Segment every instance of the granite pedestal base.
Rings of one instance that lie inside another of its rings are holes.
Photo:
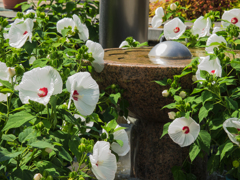
[[[170,169],[174,166],[181,166],[184,161],[188,156],[189,151],[189,147],[182,148],[178,145],[173,142],[167,134],[161,139],[160,139],[163,129],[164,123],[159,123],[155,122],[151,123],[147,123],[140,120],[137,120],[133,126],[131,132],[131,177],[138,178],[142,180],[173,180],[173,175]],[[206,167],[206,159],[196,158],[193,164],[191,171],[197,178],[199,180],[206,180],[207,176]]]

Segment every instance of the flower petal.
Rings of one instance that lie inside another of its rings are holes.
[[[74,13],[73,18],[73,20],[75,23],[78,29],[79,33],[79,35],[78,33],[80,39],[84,41],[88,40],[89,38],[89,31],[86,25],[81,23],[81,22],[80,18],[76,15]]]
[[[162,25],[163,19],[162,21],[162,17],[161,19],[160,17],[155,15],[152,19],[152,26],[153,28],[157,28]]]

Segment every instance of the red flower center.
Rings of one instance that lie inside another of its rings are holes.
[[[215,70],[213,70],[212,69],[211,74],[214,74],[215,72]]]
[[[98,166],[98,163],[96,163],[96,166]]]
[[[39,90],[38,96],[41,97],[45,97],[48,93],[48,89],[45,87],[41,88]]]
[[[24,35],[28,33],[26,30],[23,34]]]
[[[178,33],[180,30],[179,26],[178,28],[177,26],[173,31],[175,32],[173,33]]]
[[[191,131],[190,130],[188,126],[185,126],[181,129],[183,130],[185,134],[187,134]]]
[[[79,93],[78,94],[77,90],[74,90],[73,95],[72,96],[75,101],[78,101],[78,97]]]
[[[231,19],[231,23],[234,24],[238,23],[238,19],[235,17]]]

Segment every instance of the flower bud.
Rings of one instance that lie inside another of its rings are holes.
[[[173,112],[169,112],[168,114],[169,118],[170,119],[174,120],[176,116],[176,113],[172,111]]]
[[[86,145],[82,143],[78,146],[78,150],[81,152],[85,152],[86,148]]]
[[[197,81],[196,75],[193,75],[192,78],[193,83],[194,82]]]
[[[164,90],[163,92],[162,90],[162,96],[164,97],[168,97],[169,95],[169,94],[168,90]]]
[[[38,173],[34,175],[34,180],[40,180],[43,176],[39,173]]]
[[[179,95],[181,98],[185,98],[187,94],[186,93],[185,91],[181,91],[179,94]]]
[[[29,63],[30,65],[34,63],[33,62],[37,59],[36,58],[35,56],[31,56],[29,60]]]
[[[174,3],[173,2],[170,6],[170,8],[172,11],[177,9],[177,5]]]
[[[238,168],[239,167],[239,163],[238,160],[234,160],[232,163],[233,167]]]
[[[12,68],[8,67],[8,73],[10,77],[10,78],[14,77],[16,73],[15,68]]]
[[[52,149],[50,148],[45,148],[45,151],[50,154],[52,151]]]

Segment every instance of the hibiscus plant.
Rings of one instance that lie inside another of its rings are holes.
[[[127,135],[123,127],[119,126],[116,121],[119,115],[127,117],[127,101],[121,97],[123,91],[116,84],[107,88],[106,92],[100,92],[99,87],[92,75],[96,76],[104,69],[104,51],[101,45],[96,42],[98,38],[98,2],[93,1],[85,2],[65,0],[49,1],[46,5],[40,0],[37,4],[31,3],[22,3],[23,12],[18,12],[12,23],[8,23],[7,19],[0,18],[0,42],[1,46],[0,59],[0,127],[1,131],[0,152],[0,179],[39,180],[64,179],[81,180],[86,178],[109,179],[114,179],[117,167],[116,162],[119,156],[124,156],[130,149]],[[36,10],[26,10],[32,6]]]
[[[201,158],[207,162],[207,169],[210,174],[216,171],[233,179],[240,179],[240,150],[239,146],[240,142],[240,108],[240,103],[239,99],[240,95],[240,74],[239,41],[238,37],[240,31],[239,27],[240,13],[240,9],[233,9],[225,12],[221,18],[222,23],[222,27],[217,27],[213,26],[213,18],[200,16],[195,22],[191,30],[192,34],[206,39],[205,44],[206,56],[202,57],[195,57],[190,64],[183,69],[182,74],[173,76],[173,79],[166,79],[156,82],[159,84],[168,88],[162,92],[164,97],[172,96],[173,102],[163,107],[170,109],[168,114],[170,119],[174,121],[165,124],[162,136],[169,134],[170,138],[181,147],[189,146],[189,154],[181,167],[173,167],[174,178],[180,180],[187,179],[187,174],[192,172],[189,167],[196,158]],[[169,39],[179,39],[180,30],[185,31],[184,25],[178,20],[174,19],[168,23],[170,27],[164,27],[164,35]],[[192,79],[193,83],[188,86],[183,83],[182,78]],[[198,177],[193,177],[189,179],[195,179]]]

